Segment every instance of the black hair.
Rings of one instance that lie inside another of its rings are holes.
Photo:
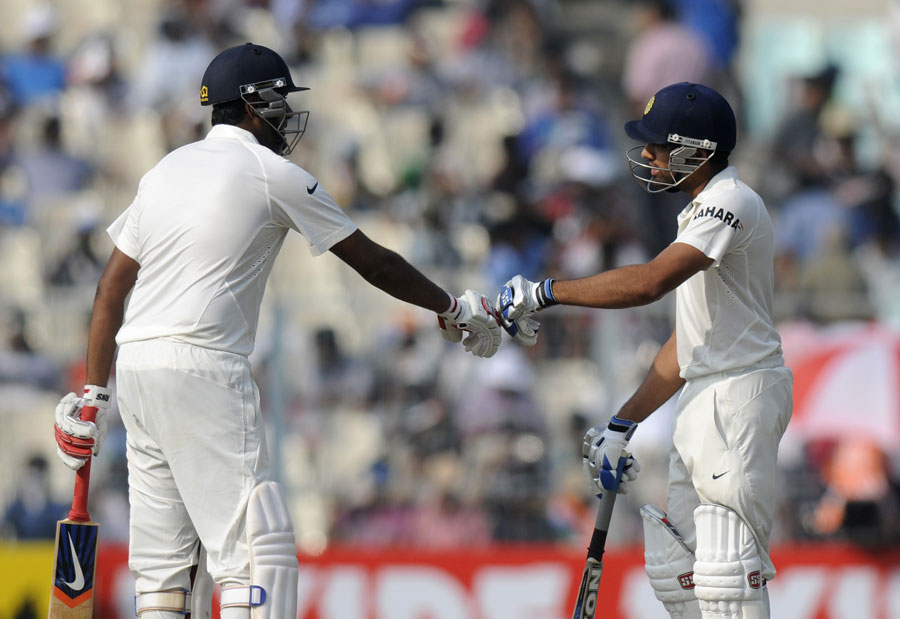
[[[211,124],[214,126],[220,124],[237,125],[247,118],[246,105],[241,98],[216,104],[213,107],[211,118]]]

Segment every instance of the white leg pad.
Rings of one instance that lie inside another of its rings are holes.
[[[250,607],[252,619],[280,619],[297,616],[298,569],[297,548],[290,516],[281,486],[274,482],[263,482],[256,487],[250,497],[247,509],[247,533],[251,564],[251,586],[223,588],[219,605],[223,610],[232,607]]]
[[[693,571],[694,567],[694,555],[686,545],[676,528],[668,521],[665,512],[652,505],[643,505],[640,510],[644,525],[645,551],[645,569],[656,597],[660,600],[673,619],[701,619],[700,609],[694,593]]]
[[[701,504],[694,511],[697,539],[696,560],[694,566],[695,594],[699,601],[703,619],[769,619],[768,598],[764,579],[761,575],[761,562],[756,541],[750,528],[735,511],[722,505],[710,504]]]
[[[138,593],[135,597],[135,613],[139,618],[146,613],[166,613],[158,615],[164,617],[171,615],[178,616],[183,616],[190,612],[192,594],[184,589],[174,589],[170,590]]]

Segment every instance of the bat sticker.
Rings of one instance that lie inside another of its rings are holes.
[[[72,609],[91,596],[93,587],[95,556],[98,532],[98,526],[73,523],[60,523],[53,592],[54,596]]]

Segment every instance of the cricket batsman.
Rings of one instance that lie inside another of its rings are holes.
[[[191,613],[195,619],[210,617],[211,580],[221,587],[221,619],[285,619],[297,617],[298,567],[294,532],[283,490],[272,478],[259,400],[248,357],[254,347],[261,301],[273,263],[289,230],[302,234],[314,256],[330,251],[375,286],[402,301],[436,312],[442,335],[480,357],[492,357],[499,345],[501,332],[490,301],[472,290],[457,298],[444,291],[396,253],[368,239],[344,213],[315,177],[286,158],[305,131],[308,112],[293,111],[287,95],[308,89],[294,85],[288,66],[275,51],[249,42],[226,50],[211,61],[199,86],[199,104],[211,107],[212,129],[204,139],[172,151],[141,179],[134,201],[108,229],[115,247],[97,288],[89,334],[85,399],[68,394],[56,409],[57,440],[62,461],[75,470],[100,448],[111,396],[107,383],[116,348],[117,401],[127,433],[130,515],[129,565],[136,584],[135,612],[142,619],[177,619]],[[80,409],[86,402],[99,407],[97,423],[80,421]]]
[[[648,100],[641,118],[624,124],[627,136],[641,143],[626,154],[634,178],[650,193],[682,191],[690,200],[678,216],[677,236],[671,244],[648,263],[623,267],[581,279],[530,281],[518,274],[501,291],[497,303],[505,329],[522,344],[534,345],[538,334],[537,312],[558,304],[614,309],[648,304],[676,290],[675,330],[658,353],[644,381],[604,427],[591,428],[585,436],[584,467],[592,488],[597,492],[616,491],[616,466],[639,424],[680,390],[669,467],[666,512],[649,504],[643,507],[646,571],[656,595],[673,619],[768,619],[770,615],[766,583],[777,574],[768,550],[775,509],[778,446],[792,413],[792,373],[784,364],[780,338],[773,321],[774,239],[772,223],[761,197],[742,181],[728,158],[736,143],[736,122],[731,106],[719,93],[701,84],[679,83],[665,87]],[[640,470],[630,454],[625,459],[619,492],[625,492]]]

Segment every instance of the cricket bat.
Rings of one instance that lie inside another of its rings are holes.
[[[90,477],[91,458],[76,473],[72,507],[67,518],[58,522],[55,541],[53,576],[48,619],[92,619],[94,599],[94,582],[99,535],[99,525],[91,521],[87,508]],[[82,420],[93,422],[97,412],[96,407],[84,406],[81,413]]]
[[[617,493],[608,491],[603,493],[598,509],[593,532],[588,548],[587,557],[572,619],[595,619],[598,608],[598,591],[603,568],[602,558],[604,553],[607,534]],[[620,479],[625,462],[626,452],[623,451],[617,467],[617,479]]]

